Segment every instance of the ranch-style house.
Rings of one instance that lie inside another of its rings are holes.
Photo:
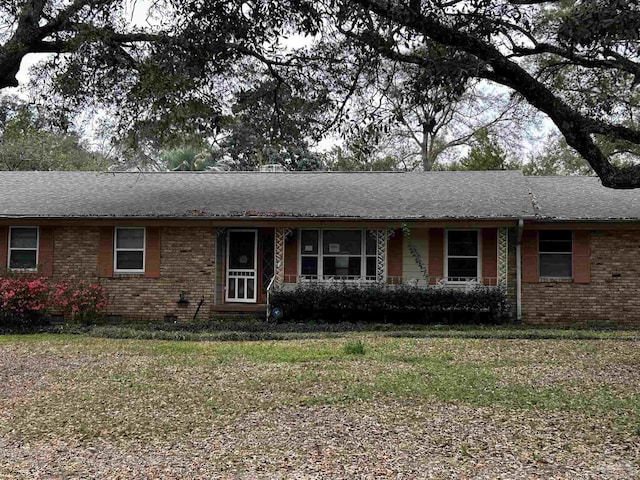
[[[614,190],[603,187],[597,177],[528,177],[517,171],[488,171],[484,172],[366,173],[320,172],[263,173],[247,172],[100,173],[96,172],[0,172],[0,266],[20,275],[29,274],[61,279],[71,277],[103,285],[109,296],[108,315],[125,319],[191,319],[198,307],[201,318],[220,312],[265,312],[270,289],[291,288],[301,282],[376,282],[394,285],[405,283],[446,288],[470,288],[477,284],[506,287],[514,317],[530,324],[590,322],[640,323],[640,190]]]

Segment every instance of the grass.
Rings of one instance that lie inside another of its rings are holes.
[[[190,341],[255,341],[339,338],[352,333],[374,333],[378,336],[405,338],[464,338],[487,339],[530,339],[619,340],[636,341],[640,340],[640,329],[615,330],[606,325],[576,328],[558,327],[554,328],[519,325],[480,326],[476,325],[405,325],[357,323],[267,323],[261,320],[242,320],[234,319],[230,321],[214,321],[197,324],[161,324],[135,323],[116,325],[100,325],[82,326],[71,324],[48,327],[48,333],[71,334],[79,334],[105,338],[149,340]]]
[[[212,375],[215,367],[225,366],[226,370],[255,371],[246,387],[253,390],[265,387],[259,376],[266,370],[273,373],[269,378],[269,388],[287,390],[290,377],[279,373],[294,371],[297,379],[295,394],[281,399],[284,403],[310,402],[315,404],[322,403],[322,395],[310,397],[304,394],[311,385],[327,391],[342,390],[346,402],[384,396],[399,398],[418,398],[446,402],[461,402],[473,405],[551,410],[618,411],[633,412],[639,405],[636,391],[619,390],[605,383],[596,385],[555,381],[547,385],[529,385],[525,382],[504,382],[499,372],[509,370],[509,366],[530,367],[532,376],[542,366],[597,369],[598,363],[594,366],[581,362],[580,357],[596,360],[610,356],[610,352],[602,352],[598,342],[537,340],[529,344],[538,352],[542,345],[550,345],[555,354],[550,357],[521,359],[509,349],[504,353],[505,344],[494,341],[451,339],[447,341],[397,338],[374,335],[367,339],[367,347],[362,339],[342,341],[331,339],[288,342],[209,343],[123,340],[104,340],[82,337],[36,335],[21,337],[3,337],[4,344],[46,347],[53,352],[71,349],[108,359],[122,353],[136,362],[114,363],[112,374],[101,382],[99,372],[105,365],[80,367],[75,378],[57,377],[56,382],[91,391],[93,387],[107,386],[106,392],[112,388],[128,390],[132,385],[141,390],[172,389],[174,385],[160,375],[170,366],[190,378],[187,369],[203,370],[203,374]],[[480,345],[486,345],[489,349],[483,354],[477,351]],[[449,350],[442,351],[442,345],[449,345]],[[103,401],[100,395],[95,395],[97,402]],[[143,362],[147,368],[139,368],[139,362]],[[617,351],[625,344],[616,343]],[[74,402],[67,398],[70,409]],[[468,358],[471,352],[477,353],[473,358]]]
[[[0,445],[7,453],[26,442],[32,445],[69,445],[75,456],[93,445],[108,445],[122,454],[113,461],[118,465],[141,442],[161,449],[164,461],[174,456],[169,451],[181,442],[213,442],[222,453],[222,443],[253,441],[212,462],[218,472],[231,464],[250,475],[248,453],[272,460],[286,453],[294,464],[305,465],[313,451],[309,438],[321,444],[343,436],[349,431],[333,431],[346,420],[357,426],[369,421],[366,436],[352,440],[369,452],[392,448],[376,444],[372,431],[402,432],[408,449],[424,444],[439,449],[458,424],[461,430],[451,445],[463,466],[482,455],[486,465],[493,465],[483,441],[495,446],[507,437],[514,450],[545,455],[536,442],[559,442],[565,452],[582,452],[591,459],[616,458],[638,462],[637,447],[622,454],[629,445],[637,445],[640,428],[640,353],[634,332],[583,331],[595,337],[566,338],[566,331],[489,329],[428,330],[328,333],[325,338],[284,341],[205,342],[118,339],[79,335],[33,335],[0,337],[0,438],[13,443]],[[308,434],[296,445],[286,438],[297,435],[299,430]],[[568,461],[559,450],[551,463]],[[4,470],[16,473],[10,463],[4,462]],[[2,474],[4,456],[0,455],[0,479]],[[34,461],[23,452],[22,462]],[[280,471],[272,465],[266,471]],[[491,333],[494,338],[480,338]]]
[[[349,355],[365,355],[366,351],[365,343],[361,340],[357,340],[353,341],[350,341],[345,344],[343,348],[345,353]]]

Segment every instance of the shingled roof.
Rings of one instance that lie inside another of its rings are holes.
[[[510,219],[534,216],[524,176],[518,171],[485,171],[481,172],[437,172],[415,173],[371,172],[364,173],[322,172],[269,173],[245,172],[99,173],[93,172],[0,172],[0,218],[200,218],[223,219],[246,218],[341,218],[383,220],[439,219]]]
[[[640,190],[614,190],[603,187],[597,177],[524,177],[520,171],[485,171],[481,172],[436,172],[414,173],[386,172],[301,172],[279,173],[233,172],[112,173],[94,172],[0,172],[0,218],[66,218],[70,219],[107,218],[115,219],[142,218],[182,219],[187,218],[222,219],[255,218],[292,219],[431,220],[462,219],[520,219],[550,221],[578,220],[593,221],[640,220]]]
[[[623,220],[640,220],[640,189],[624,190],[605,188],[597,177],[579,176],[559,176],[537,177],[532,176],[525,178],[533,197],[534,209],[537,219],[544,220],[589,220],[600,221]]]

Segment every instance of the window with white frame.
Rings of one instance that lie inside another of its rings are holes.
[[[451,281],[458,281],[463,282],[473,280],[479,278],[479,231],[475,230],[448,230],[446,248],[447,255],[446,262],[446,277]]]
[[[573,233],[570,231],[539,231],[539,276],[546,278],[572,278],[572,259]]]
[[[9,247],[8,258],[8,265],[9,269],[18,270],[37,270],[38,257],[39,227],[10,227]]]
[[[300,275],[305,279],[329,279],[352,280],[361,279],[376,280],[377,245],[375,236],[370,231],[361,229],[355,230],[305,229],[300,232]]]
[[[117,273],[144,273],[145,263],[145,228],[137,227],[118,227],[115,229],[114,262],[114,271]]]

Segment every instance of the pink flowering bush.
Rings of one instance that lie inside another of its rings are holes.
[[[90,322],[99,318],[107,306],[107,297],[104,288],[94,283],[88,284],[74,281],[73,276],[69,281],[52,283],[48,278],[22,278],[7,276],[9,277],[0,277],[0,320],[24,322],[35,322],[39,320],[47,313],[64,313],[67,318],[72,318],[81,322]]]
[[[16,320],[25,320],[34,319],[43,314],[46,310],[49,299],[49,287],[46,279],[42,278],[0,278],[0,317],[5,317]]]
[[[52,307],[63,312],[76,320],[86,323],[96,319],[101,316],[107,305],[107,297],[104,288],[94,283],[90,284],[74,283],[72,278],[72,282],[62,282],[56,283],[51,286],[51,299],[50,303]]]

